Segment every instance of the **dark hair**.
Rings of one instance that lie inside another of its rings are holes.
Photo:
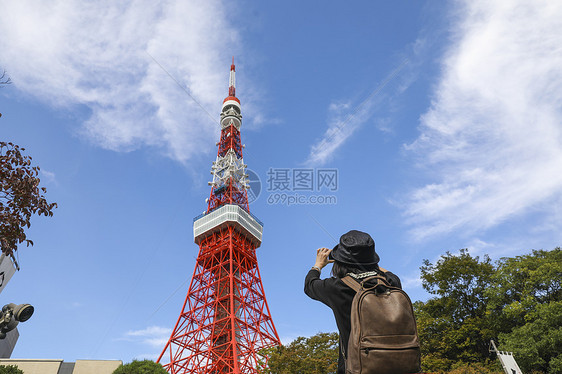
[[[332,266],[331,274],[335,277],[340,279],[345,277],[349,273],[359,274],[363,272],[368,271],[378,270],[378,264],[370,265],[359,265],[355,266],[342,263],[336,260]]]

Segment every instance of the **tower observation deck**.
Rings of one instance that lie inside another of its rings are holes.
[[[258,373],[258,368],[264,361],[259,352],[263,349],[281,344],[270,315],[258,267],[256,252],[262,241],[263,224],[250,213],[247,194],[249,185],[244,162],[240,130],[242,122],[240,101],[235,95],[235,66],[233,61],[230,69],[229,92],[223,103],[220,118],[221,132],[216,159],[211,166],[211,190],[206,212],[193,220],[194,242],[200,247],[194,272],[182,310],[173,331],[158,360],[169,373],[177,374],[190,373],[237,373]]]

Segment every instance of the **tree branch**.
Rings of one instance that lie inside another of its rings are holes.
[[[12,82],[11,78],[8,76],[5,70],[3,70],[3,72],[1,76],[0,77],[0,84],[11,84]]]

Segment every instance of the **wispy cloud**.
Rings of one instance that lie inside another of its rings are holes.
[[[406,58],[402,63],[395,68],[369,95],[369,96],[358,104],[353,104],[350,102],[335,102],[331,103],[328,109],[328,118],[330,118],[327,129],[319,141],[311,146],[310,154],[304,164],[315,166],[320,166],[331,160],[335,153],[358,128],[372,117],[372,108],[377,102],[378,96],[388,83],[395,79],[409,61]],[[404,81],[399,90],[403,92],[410,83]],[[377,126],[388,133],[388,129],[381,128],[380,123]]]
[[[160,352],[156,354],[152,353],[144,353],[138,354],[133,358],[136,360],[150,360],[155,361],[159,358]],[[160,362],[161,364],[164,362]],[[165,358],[164,356],[163,361]]]
[[[40,175],[43,182],[57,184],[56,176],[54,172],[51,172],[44,169],[40,169]]]
[[[293,335],[290,335],[286,336],[282,336],[280,337],[281,343],[282,345],[286,346],[288,345],[299,337],[300,336]]]
[[[451,232],[469,233],[490,228],[540,205],[548,214],[548,202],[558,201],[562,193],[562,77],[562,3],[547,1],[532,1],[491,2],[470,0],[462,3],[456,10],[452,42],[444,58],[442,74],[435,90],[431,107],[421,118],[420,137],[406,148],[417,155],[419,162],[436,181],[410,192],[406,212],[416,240]]]
[[[364,105],[352,115],[350,113],[351,103],[331,103],[328,110],[328,116],[330,120],[328,124],[328,128],[321,139],[312,145],[306,164],[309,165],[323,165],[333,157],[334,153],[369,117],[369,109],[372,105],[370,101]]]
[[[421,288],[422,286],[422,282],[419,271],[416,275],[407,276],[401,279],[402,287],[406,290],[408,290],[416,288]]]
[[[230,24],[221,1],[188,2],[177,0],[158,2],[143,0],[120,2],[106,0],[91,2],[56,0],[41,2],[23,0],[5,3],[0,14],[0,47],[2,54],[0,64],[10,72],[14,85],[22,92],[59,107],[84,106],[89,109],[89,114],[82,124],[80,132],[95,143],[107,149],[126,151],[148,145],[161,149],[171,158],[184,162],[214,142],[218,128],[207,115],[149,56],[154,57],[169,73],[185,86],[191,96],[218,118],[221,100],[226,94],[228,67],[232,53],[241,49],[238,31]]]
[[[151,326],[144,329],[138,330],[134,330],[126,332],[120,340],[139,343],[148,345],[152,347],[159,348],[164,347],[168,340],[172,331],[170,328],[166,328],[157,326]]]

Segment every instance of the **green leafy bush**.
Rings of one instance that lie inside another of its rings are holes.
[[[14,365],[7,365],[9,366],[4,365],[0,365],[0,374],[24,374],[24,372],[16,366]]]
[[[167,372],[160,364],[150,360],[142,360],[144,361],[133,360],[132,362],[124,365],[116,369],[112,374],[168,374]]]

